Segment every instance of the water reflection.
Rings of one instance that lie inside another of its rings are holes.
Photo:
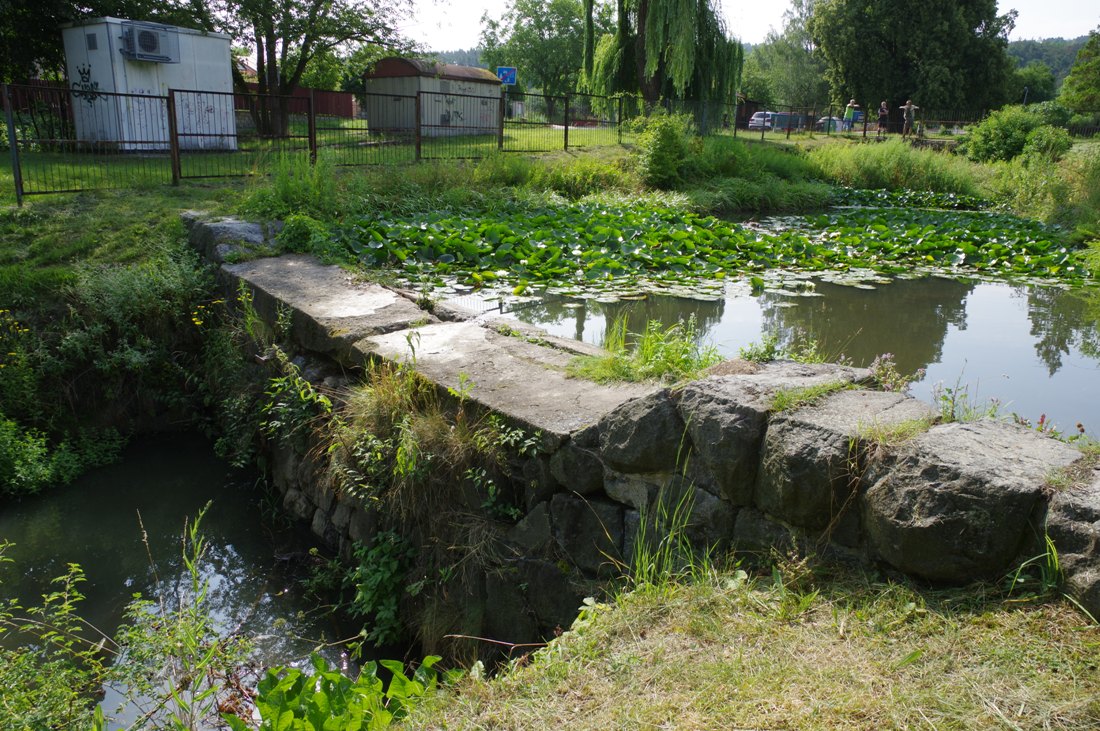
[[[900,371],[910,373],[926,368],[926,376],[913,386],[913,394],[931,402],[942,388],[965,389],[969,398],[979,404],[997,398],[1004,413],[1016,413],[1035,422],[1044,413],[1067,432],[1082,421],[1093,436],[1100,432],[1100,298],[1095,291],[929,277],[899,280],[874,286],[852,286],[817,280],[808,285],[771,289],[752,297],[745,283],[731,283],[722,299],[713,302],[671,297],[649,297],[641,301],[598,302],[557,298],[524,304],[511,315],[556,334],[600,345],[609,322],[620,316],[626,316],[630,332],[641,332],[650,318],[668,325],[694,314],[702,338],[715,345],[724,356],[735,357],[744,345],[760,341],[763,332],[777,335],[785,345],[803,334],[813,337],[830,357],[842,355],[857,365],[868,365],[878,354],[893,353]]]
[[[823,282],[817,282],[813,297],[796,297],[766,292],[759,298],[763,314],[763,331],[778,334],[784,343],[789,343],[801,333],[813,338],[829,356],[843,355],[858,365],[865,365],[881,353],[893,353],[900,371],[910,373],[940,360],[945,336],[950,325],[962,331],[966,328],[966,299],[975,286],[971,283],[937,277],[917,280],[902,280],[868,289]]]
[[[194,434],[142,439],[126,450],[120,463],[92,472],[71,485],[18,503],[5,505],[0,512],[0,537],[16,544],[6,553],[15,563],[0,566],[0,591],[29,605],[38,604],[51,579],[64,573],[69,563],[80,563],[88,580],[79,587],[86,598],[79,606],[79,614],[108,635],[113,635],[134,592],[150,599],[172,599],[175,585],[189,580],[181,556],[181,540],[186,519],[193,519],[209,501],[210,506],[200,526],[208,549],[201,566],[202,578],[209,582],[209,607],[220,631],[244,633],[255,641],[256,659],[265,664],[302,664],[320,639],[334,640],[351,634],[332,613],[299,595],[284,558],[305,556],[309,545],[289,527],[274,532],[261,519],[254,475],[234,471],[215,456],[209,443]],[[116,689],[109,689],[102,707],[111,712],[122,700]],[[135,711],[132,707],[121,718],[130,718]],[[331,652],[330,661],[339,660],[338,652]],[[141,538],[148,535],[148,552]]]

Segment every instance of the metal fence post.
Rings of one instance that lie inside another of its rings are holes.
[[[623,97],[618,95],[617,102],[618,112],[616,128],[617,128],[618,144],[621,145],[622,143],[623,115]]]
[[[176,90],[169,88],[166,105],[170,150],[170,161],[172,181],[172,186],[178,186],[181,178],[181,162],[179,138],[176,111]]]
[[[568,152],[569,144],[569,134],[570,112],[570,97],[567,95],[564,96],[564,135],[563,139],[564,143],[564,150]]]
[[[311,165],[315,164],[317,159],[317,148],[316,119],[313,90],[311,88],[307,101],[307,130],[310,161]]]
[[[13,179],[17,205],[22,206],[24,193],[18,141],[16,135],[13,110],[10,95],[10,86],[5,82],[2,89],[3,104],[6,120],[7,132],[12,163]]]
[[[421,98],[422,92],[418,91],[415,98],[414,110],[415,120],[415,161],[419,163],[422,157],[422,137]]]
[[[502,152],[504,147],[505,124],[507,103],[507,86],[502,86],[498,107],[498,152]]]

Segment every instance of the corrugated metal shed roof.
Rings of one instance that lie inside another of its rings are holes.
[[[364,75],[366,79],[412,76],[421,76],[455,80],[466,80],[500,85],[500,81],[494,73],[486,69],[439,62],[429,60],[400,58],[380,59],[373,71]]]

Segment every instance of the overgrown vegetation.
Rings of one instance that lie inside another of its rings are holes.
[[[700,343],[693,316],[667,327],[657,321],[649,321],[643,333],[628,333],[627,318],[623,316],[611,323],[605,336],[603,346],[608,354],[597,356],[579,356],[570,367],[570,374],[601,383],[646,381],[651,380],[671,382],[695,378],[702,370],[722,360],[715,347]]]
[[[47,486],[65,483],[90,467],[114,460],[128,430],[159,419],[179,418],[188,408],[188,395],[200,369],[197,354],[203,346],[202,314],[212,301],[212,281],[184,242],[184,228],[178,217],[179,206],[217,206],[216,197],[229,200],[233,194],[196,189],[181,194],[178,200],[152,193],[105,194],[36,202],[22,209],[0,209],[0,421],[0,493],[10,496],[32,494]]]
[[[464,632],[479,571],[502,566],[494,533],[496,526],[513,524],[521,514],[523,462],[536,454],[540,437],[507,424],[498,415],[483,413],[465,400],[470,383],[453,390],[446,399],[409,366],[379,365],[371,369],[365,383],[342,397],[342,407],[334,413],[326,448],[334,487],[378,508],[379,535],[374,544],[363,548],[352,568],[334,579],[348,609],[365,620],[365,638],[374,643],[390,642],[414,631],[418,640],[434,647],[444,635]],[[462,639],[446,642],[453,657],[477,651]]]
[[[841,143],[817,146],[807,153],[808,159],[825,179],[853,188],[899,191],[906,190],[928,191],[977,197],[981,192],[971,168],[965,161],[936,151],[916,149],[901,139],[891,139],[879,144],[851,144]]]

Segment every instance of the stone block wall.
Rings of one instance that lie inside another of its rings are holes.
[[[701,379],[677,387],[642,389],[600,400],[588,390],[572,403],[599,403],[601,411],[583,420],[549,409],[541,453],[522,467],[522,516],[512,524],[489,516],[498,564],[484,568],[465,601],[480,603],[476,631],[499,640],[527,643],[572,623],[582,598],[628,563],[642,526],[649,536],[660,505],[690,504],[687,534],[696,545],[765,554],[773,550],[827,553],[864,563],[881,565],[924,580],[952,583],[997,578],[1044,549],[1047,534],[1061,555],[1067,590],[1089,611],[1100,617],[1100,473],[1078,449],[1017,425],[995,420],[940,424],[930,407],[904,395],[871,389],[867,370],[824,364],[730,362]],[[289,449],[272,447],[271,476],[286,510],[333,550],[348,558],[355,544],[369,543],[383,522],[378,507],[332,490],[324,463]],[[358,333],[398,332],[419,317],[405,305],[357,289],[354,297],[386,304],[341,320],[338,273],[326,271],[321,292],[305,304],[290,302],[303,337],[297,345],[347,365],[356,352],[348,324]],[[235,235],[254,251],[269,241],[258,227],[221,222],[211,229],[193,216],[189,221],[196,246],[218,262],[225,260]],[[259,289],[279,280],[278,272],[309,271],[317,266],[296,258],[247,266],[222,264],[222,276],[232,288],[240,281]],[[480,405],[491,410],[493,393],[509,388],[507,420],[540,431],[539,409],[522,414],[523,395],[498,372]],[[465,365],[448,340],[445,355],[428,374],[445,391]],[[527,337],[521,359],[561,363],[562,353]],[[776,396],[814,393],[819,398],[783,411],[776,410]],[[507,347],[505,338],[478,338],[478,349]],[[558,380],[553,397],[559,407],[570,384]],[[476,333],[477,323],[465,322],[452,340]],[[545,384],[530,383],[531,403],[547,392]],[[425,316],[432,328],[447,326]]]

